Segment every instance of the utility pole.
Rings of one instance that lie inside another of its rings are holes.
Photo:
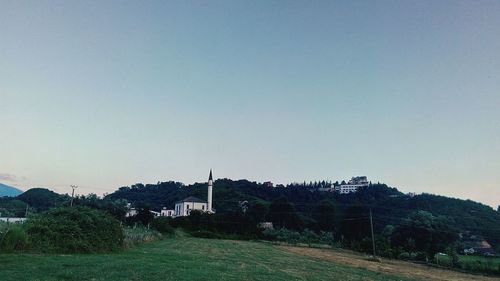
[[[78,186],[74,185],[70,185],[70,186],[72,189],[71,201],[70,206],[73,206],[74,192],[77,187],[78,189]]]
[[[373,254],[374,258],[376,257],[375,244],[374,236],[373,223],[372,214],[372,210],[370,207],[370,216],[371,232],[372,240]]]
[[[29,205],[27,203],[25,213],[25,218],[27,218]]]

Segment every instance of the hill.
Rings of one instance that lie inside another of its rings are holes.
[[[17,188],[0,183],[0,197],[4,197],[5,196],[10,197],[14,197],[19,195],[24,192],[23,191]]]
[[[32,208],[33,208],[37,211],[43,211],[47,210],[51,208],[60,206],[69,199],[67,195],[63,195],[59,194],[47,189],[43,188],[32,188],[21,194],[16,198],[19,200],[27,204]]]
[[[414,211],[426,211],[437,217],[444,219],[446,223],[461,233],[472,233],[484,239],[500,251],[500,213],[488,206],[469,200],[464,200],[429,194],[423,194],[414,196],[405,194],[384,184],[373,184],[352,194],[342,195],[332,192],[320,191],[317,184],[291,184],[286,186],[270,187],[264,184],[242,180],[219,179],[215,181],[213,192],[214,207],[218,214],[240,210],[240,202],[248,201],[249,211],[261,206],[268,207],[274,200],[285,196],[295,209],[304,223],[304,227],[314,229],[320,202],[327,200],[334,203],[337,220],[335,228],[337,232],[343,227],[349,228],[353,226],[347,223],[351,220],[359,220],[357,225],[368,225],[369,215],[369,208],[373,212],[375,231],[381,234],[386,226],[402,226],[406,217]],[[193,195],[206,200],[206,183],[196,183],[188,186],[177,182],[163,182],[156,184],[138,184],[128,187],[122,187],[117,191],[106,196],[106,200],[124,199],[138,207],[147,207],[158,210],[164,207],[172,209],[175,201]]]

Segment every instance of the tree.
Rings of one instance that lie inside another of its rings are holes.
[[[317,223],[317,229],[329,232],[333,231],[335,225],[336,209],[335,205],[332,201],[328,199],[324,199],[317,204],[314,209],[313,217]]]
[[[86,207],[77,206],[72,208],[67,207],[53,209],[42,214],[36,215],[29,219],[25,225],[29,240],[34,249],[43,252],[68,253],[82,253],[105,252],[117,250],[122,247],[123,239],[123,231],[119,222],[106,213]]]
[[[145,226],[149,225],[154,219],[154,215],[150,212],[149,208],[140,208],[138,212],[134,217],[132,217],[134,222],[139,222]]]
[[[262,203],[258,202],[252,205],[251,205],[248,211],[248,215],[253,218],[256,222],[263,222],[266,220],[266,216],[269,210],[268,206]]]
[[[395,230],[391,240],[395,246],[400,246],[410,253],[414,251],[422,251],[426,253],[428,259],[432,259],[439,251],[444,251],[458,239],[458,231],[450,226],[449,221],[443,217],[434,217],[431,213],[424,211],[415,211],[408,216]]]
[[[51,208],[62,206],[64,202],[69,202],[69,196],[61,195],[47,189],[41,188],[32,188],[17,197],[20,200],[28,204],[30,208],[34,208],[39,211],[45,211]]]
[[[353,242],[354,241],[360,241],[364,238],[370,236],[369,210],[362,206],[358,204],[350,207],[345,210],[345,214],[342,219],[341,228],[341,233],[344,237],[345,240]]]
[[[273,222],[274,227],[280,227],[292,229],[298,229],[296,230],[302,229],[302,225],[303,225],[302,221],[299,216],[298,216],[294,207],[288,200],[286,197],[282,196],[272,202],[269,208],[268,219]]]
[[[27,204],[22,201],[13,198],[7,197],[3,197],[5,198],[0,198],[0,216],[9,217],[9,216],[14,217],[24,217],[25,215]]]

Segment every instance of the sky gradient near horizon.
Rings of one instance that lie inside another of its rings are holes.
[[[500,204],[500,1],[83,1],[0,1],[0,182],[26,189],[40,185],[62,193],[71,192],[69,185],[76,184],[82,194],[112,192],[121,186],[170,180],[188,183],[206,181],[210,167],[214,169],[214,177],[283,183],[322,180],[347,180],[354,175],[367,175],[370,180],[384,182],[405,192],[426,192],[479,201],[495,207]]]

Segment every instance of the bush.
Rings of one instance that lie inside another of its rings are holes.
[[[191,232],[191,234],[193,237],[202,238],[219,239],[223,238],[222,237],[222,236],[216,233],[210,231],[198,230],[200,231],[195,231]]]
[[[300,242],[308,244],[309,248],[313,243],[317,243],[320,241],[320,237],[315,233],[312,231],[308,229],[305,229],[302,233],[299,238],[300,240]]]
[[[9,253],[13,252],[17,250],[23,250],[27,249],[28,240],[25,231],[19,226],[15,225],[6,230],[4,234],[0,238],[0,251],[3,253]]]
[[[105,213],[85,207],[57,208],[31,218],[26,222],[26,231],[33,248],[41,252],[64,253],[83,253],[104,252],[113,251],[121,248],[123,244],[123,232],[120,222]]]
[[[282,228],[278,229],[267,229],[263,231],[264,238],[268,240],[275,241],[279,241],[288,243],[293,244],[297,244],[299,241],[301,237],[300,233],[295,231],[289,230],[285,228]]]
[[[151,227],[156,230],[163,234],[174,234],[175,230],[169,223],[170,219],[169,219],[165,217],[158,217],[153,220],[151,224]]]

